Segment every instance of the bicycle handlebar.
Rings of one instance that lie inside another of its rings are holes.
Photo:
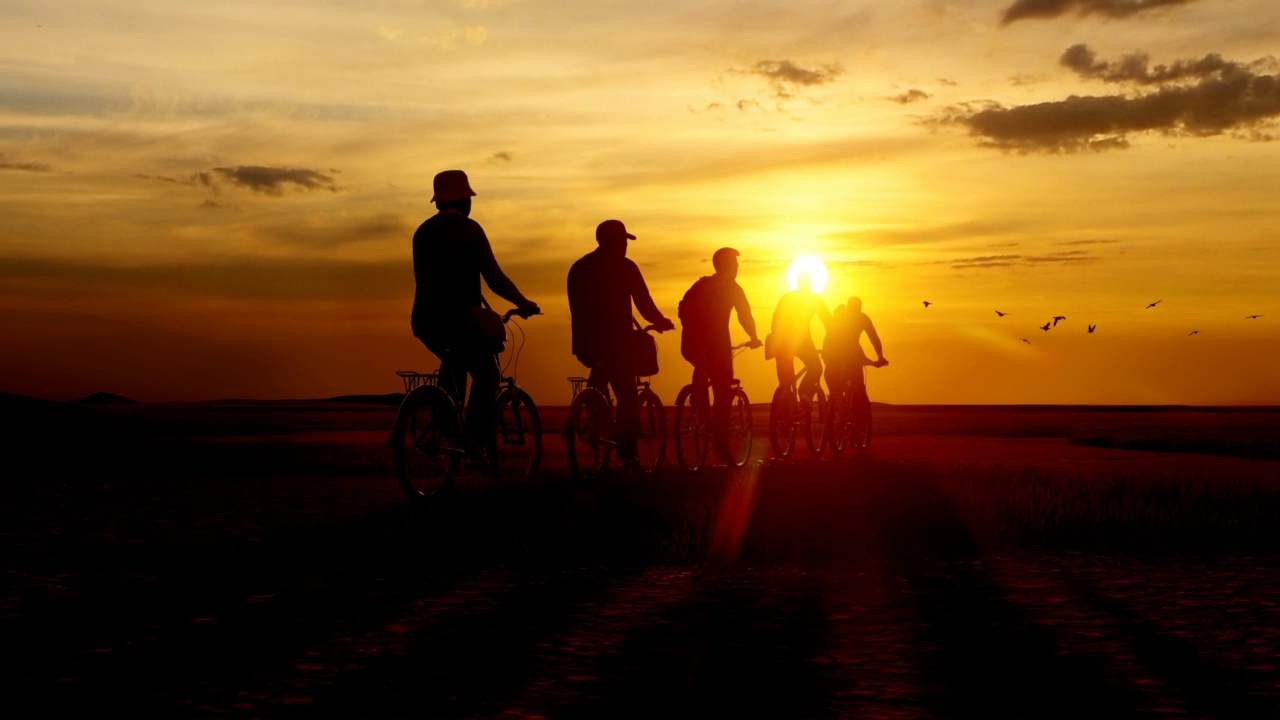
[[[505,313],[501,318],[505,325],[513,316],[520,316],[523,320],[533,316],[542,314],[540,310],[538,312],[528,313],[521,312],[518,308],[512,308]]]

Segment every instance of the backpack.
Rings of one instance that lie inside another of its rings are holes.
[[[713,278],[704,276],[694,283],[684,295],[678,306],[678,316],[681,322],[681,354],[692,362],[694,357],[701,354],[703,349],[701,341],[707,332],[707,317],[715,288]]]

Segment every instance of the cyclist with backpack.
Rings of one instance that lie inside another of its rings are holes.
[[[755,322],[744,291],[736,281],[739,265],[737,250],[726,247],[716,251],[712,258],[715,274],[698,279],[682,297],[678,312],[682,325],[681,354],[694,366],[692,384],[704,406],[709,405],[708,384],[714,393],[712,416],[713,443],[719,460],[728,461],[730,455],[728,437],[729,409],[732,399],[733,368],[729,324],[730,311],[736,311],[738,322],[749,336],[751,349],[764,345],[758,338]]]

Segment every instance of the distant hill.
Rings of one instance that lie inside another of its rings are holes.
[[[61,407],[62,403],[5,392],[0,392],[0,410],[5,412],[14,411],[19,412],[43,409],[50,409]]]
[[[381,395],[347,395],[328,398],[327,401],[334,402],[389,405],[399,405],[406,395],[403,393],[390,393]]]
[[[134,400],[107,392],[99,391],[88,396],[70,401],[71,404],[92,405],[107,405],[136,404]]]

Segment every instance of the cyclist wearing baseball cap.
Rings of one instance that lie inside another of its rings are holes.
[[[567,287],[571,316],[572,352],[590,371],[588,386],[602,389],[606,381],[612,388],[616,402],[618,455],[625,462],[634,462],[639,426],[635,365],[628,356],[628,338],[633,326],[632,306],[660,332],[675,328],[673,323],[660,312],[652,298],[638,266],[626,257],[628,241],[636,239],[619,220],[607,220],[597,225],[596,234],[597,248],[574,263],[568,274]]]

